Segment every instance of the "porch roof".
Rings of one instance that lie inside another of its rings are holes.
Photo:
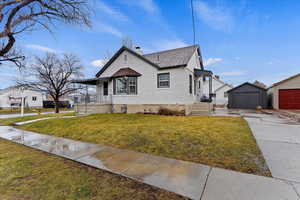
[[[196,69],[195,67],[194,71],[194,75],[197,76],[212,76],[213,74],[213,72],[208,70]]]
[[[95,85],[99,82],[104,81],[108,81],[112,78],[108,77],[104,77],[100,78],[96,78],[82,79],[73,80],[70,82],[75,83],[82,84],[91,85]]]

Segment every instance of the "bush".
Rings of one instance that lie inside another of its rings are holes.
[[[185,115],[185,111],[183,110],[180,111],[172,110],[165,108],[160,108],[158,112],[159,115],[163,115],[174,116],[178,116]]]

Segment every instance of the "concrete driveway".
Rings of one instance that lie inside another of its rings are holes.
[[[293,183],[294,187],[299,189],[300,177],[300,124],[294,121],[287,119],[280,118],[274,115],[258,114],[248,114],[246,113],[242,116],[247,120],[252,131],[264,156],[273,176],[273,177],[285,180]]]

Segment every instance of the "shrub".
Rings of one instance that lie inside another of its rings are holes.
[[[176,116],[185,115],[185,111],[183,110],[180,111],[172,110],[165,108],[160,108],[158,112],[159,115],[163,115]]]

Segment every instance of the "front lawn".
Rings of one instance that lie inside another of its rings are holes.
[[[88,200],[92,199],[96,200],[114,200],[118,199],[127,200],[138,199],[136,200],[155,199],[167,200],[170,199],[185,199],[172,193],[162,190],[116,175],[100,170],[89,167],[72,161],[55,156],[14,143],[0,139],[0,200],[59,200],[66,199],[73,200]]]
[[[183,160],[201,163],[213,166],[249,173],[260,175],[270,176],[270,172],[252,134],[247,122],[242,118],[234,117],[182,116],[167,116],[135,114],[97,114],[88,116],[66,119],[51,119],[21,126],[24,129],[52,135],[95,143],[109,145],[117,148],[128,149],[135,151],[141,152]]]

